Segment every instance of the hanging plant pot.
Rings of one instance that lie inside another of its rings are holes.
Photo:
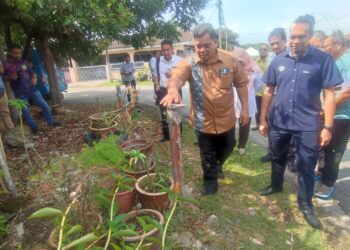
[[[62,114],[65,113],[65,108],[64,106],[59,104],[56,104],[51,106],[52,110],[52,113],[56,115]]]
[[[163,187],[174,189],[174,182],[172,178],[165,175],[161,174],[152,173],[152,174],[141,176],[137,181],[135,185],[137,196],[142,205],[143,208],[147,208],[154,209],[161,212],[165,210],[169,207],[170,203],[167,193],[161,191]]]
[[[92,134],[101,138],[107,137],[108,135],[113,134],[117,126],[117,124],[116,122],[112,122],[112,124],[110,126],[98,128],[94,127],[90,125],[89,129]]]
[[[146,239],[153,238],[161,238],[161,234],[158,228],[155,228],[151,230],[150,231],[138,236],[128,237],[124,237],[123,240],[127,243],[137,243],[141,241],[143,237],[144,238],[143,243],[144,241],[143,246],[148,248],[145,249],[147,249],[156,250],[162,248],[159,246],[154,244],[154,243]],[[160,225],[164,225],[164,216],[159,212],[155,210],[149,209],[142,209],[140,210],[136,210],[129,212],[125,222],[127,222],[134,219],[139,216],[149,216],[157,221]]]
[[[136,178],[132,177],[133,176],[128,176],[129,178],[133,180],[133,182],[129,182],[124,184],[131,187],[131,190],[123,190],[117,193],[116,197],[116,201],[118,204],[118,209],[117,214],[127,213],[131,211],[133,207],[135,199],[135,188]],[[116,180],[112,176],[108,176],[102,180],[100,186],[98,187],[102,188],[115,191],[116,187]],[[112,200],[112,198],[113,194],[111,194],[110,200]]]
[[[57,245],[59,230],[60,227],[58,226],[51,231],[49,236],[48,243],[52,249],[57,249]],[[95,228],[95,230],[99,230],[103,222],[103,220],[102,216],[98,213],[86,212],[85,215],[86,216],[90,218],[92,219],[90,220],[95,220],[97,225]]]

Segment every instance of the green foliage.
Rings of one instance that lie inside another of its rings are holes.
[[[138,150],[133,150],[125,152],[125,157],[128,161],[128,166],[132,168],[136,168],[134,167],[139,163],[145,164],[146,160],[146,156],[141,152]]]
[[[204,8],[208,0],[141,0],[131,1],[97,0],[84,1],[72,0],[15,0],[11,1],[0,1],[0,22],[9,25],[19,23],[22,27],[22,32],[29,36],[40,36],[44,34],[49,40],[50,46],[56,57],[73,58],[78,62],[89,61],[94,57],[101,54],[101,51],[107,47],[111,40],[117,40],[126,44],[130,44],[137,48],[153,43],[156,38],[165,39],[163,38],[177,39],[179,35],[178,26],[184,29],[189,29],[196,21],[199,16],[200,10]]]
[[[6,216],[2,213],[0,213],[0,239],[7,234],[7,227],[6,223],[7,221]]]
[[[62,216],[63,214],[61,210],[53,208],[47,207],[40,209],[35,212],[28,217],[28,219],[32,219],[47,218]]]
[[[87,168],[95,166],[98,167],[120,167],[125,160],[125,155],[123,151],[120,147],[118,143],[118,136],[112,135],[101,140],[93,145],[92,147],[86,146],[83,149],[80,156],[84,168]]]
[[[15,107],[17,110],[21,111],[27,107],[29,105],[28,102],[25,101],[20,99],[10,99],[9,101],[8,99],[8,104],[11,106]]]
[[[149,67],[145,64],[142,68],[137,71],[137,79],[140,81],[144,81],[148,79],[149,71]]]
[[[227,42],[227,51],[231,51],[234,47],[235,46],[239,45],[238,39],[239,35],[230,29],[226,28],[225,28],[221,30],[221,39],[222,49],[226,49],[226,40]],[[219,29],[215,30],[218,32],[219,32]]]

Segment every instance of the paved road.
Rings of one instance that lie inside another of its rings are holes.
[[[70,84],[68,93],[63,94],[65,95],[64,104],[96,103],[96,99],[98,98],[100,102],[111,102],[116,100],[116,94],[115,87],[97,87],[101,82],[87,82],[89,83]],[[340,165],[339,177],[336,186],[334,198],[344,210],[348,214],[350,214],[350,147],[350,143],[348,143],[347,149]],[[139,90],[139,102],[154,103],[153,96],[153,89],[150,87],[144,87]],[[251,132],[251,136],[253,140],[262,145],[266,145],[267,143],[266,139],[261,136],[256,132]],[[189,100],[188,88],[186,85],[183,91],[183,98],[186,105],[185,114],[188,114]],[[251,126],[255,126],[254,122]]]

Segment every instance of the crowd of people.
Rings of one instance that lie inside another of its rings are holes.
[[[236,146],[240,155],[245,154],[252,118],[256,119],[256,127],[252,128],[268,138],[267,154],[260,159],[264,162],[271,161],[271,183],[259,191],[260,196],[266,196],[283,191],[284,174],[286,168],[298,174],[298,189],[297,200],[299,208],[308,223],[315,228],[321,228],[320,219],[314,214],[312,199],[314,195],[322,199],[328,199],[332,196],[340,165],[350,134],[350,59],[344,57],[350,41],[340,30],[327,35],[320,31],[314,31],[315,20],[311,15],[299,16],[291,25],[289,39],[283,28],[275,28],[267,38],[268,43],[259,45],[259,57],[254,60],[243,48],[237,47],[229,52],[217,48],[218,36],[211,24],[199,24],[194,31],[194,55],[183,59],[174,54],[173,41],[165,39],[161,43],[161,51],[154,54],[150,61],[150,65],[156,98],[156,103],[160,109],[162,128],[162,142],[170,140],[165,108],[170,104],[181,102],[181,88],[187,81],[190,86],[191,103],[190,108],[190,123],[194,128],[198,143],[203,173],[203,195],[211,195],[217,193],[219,189],[218,178],[224,178],[223,165]],[[43,116],[49,126],[60,126],[53,119],[50,108],[36,87],[37,77],[29,63],[21,58],[21,48],[16,45],[11,45],[7,59],[0,67],[0,96],[4,101],[0,101],[0,114],[3,122],[8,129],[14,128],[8,109],[4,80],[9,82],[16,98],[32,103],[41,108]],[[131,88],[136,90],[135,69],[127,54],[120,71],[123,83]],[[24,119],[34,134],[39,130],[37,124],[33,119],[27,106],[22,110]],[[235,138],[236,119],[238,123],[238,144]],[[273,59],[269,55],[269,46],[273,54]]]
[[[298,175],[298,189],[297,200],[299,208],[308,223],[315,228],[321,228],[322,224],[313,210],[312,196],[327,199],[332,196],[339,169],[339,164],[346,148],[350,129],[350,69],[349,60],[344,60],[344,54],[349,47],[349,40],[338,30],[327,36],[318,31],[314,31],[315,22],[313,16],[305,15],[297,18],[291,25],[289,39],[283,28],[275,28],[267,38],[268,44],[262,44],[259,49],[260,56],[254,61],[243,48],[235,47],[231,53],[217,48],[218,35],[210,24],[200,24],[194,31],[194,55],[171,65],[171,74],[163,75],[153,69],[156,91],[161,86],[166,88],[166,96],[162,92],[160,104],[162,113],[169,104],[181,102],[180,89],[187,81],[190,86],[191,103],[190,110],[190,122],[193,126],[198,140],[203,174],[203,195],[215,194],[219,188],[218,178],[224,178],[222,166],[236,145],[235,134],[236,118],[239,122],[238,154],[244,154],[249,134],[251,120],[255,117],[257,126],[252,128],[268,138],[268,153],[262,157],[261,161],[271,161],[271,183],[259,191],[260,196],[266,196],[283,191],[284,172],[287,167]],[[268,55],[269,44],[273,54],[272,61]]]

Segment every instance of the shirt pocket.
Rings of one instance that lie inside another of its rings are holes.
[[[220,72],[217,80],[217,87],[220,89],[227,90],[232,89],[233,83],[233,75],[232,71],[230,71],[226,74],[222,75],[220,75]]]
[[[304,67],[304,68],[300,70],[299,79],[298,79],[301,84],[300,83],[300,88],[304,91],[308,91],[313,92],[319,89],[320,88],[321,80],[321,70],[316,67],[308,66],[310,67]]]

